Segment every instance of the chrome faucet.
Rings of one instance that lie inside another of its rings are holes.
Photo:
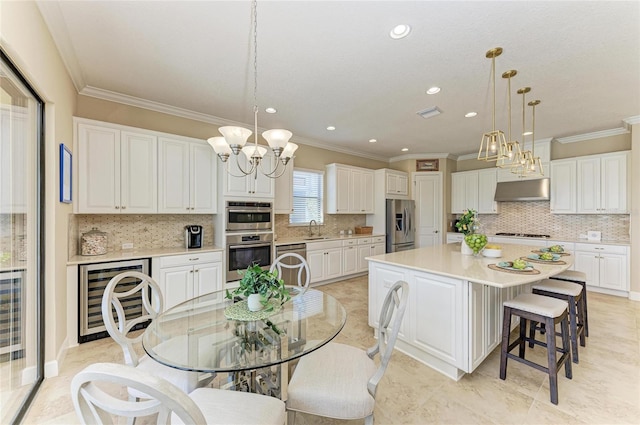
[[[317,224],[316,220],[312,219],[309,223],[309,237],[312,237],[314,234],[313,235],[312,224],[316,223],[315,224],[318,231],[318,236],[320,236],[320,231],[318,223]]]

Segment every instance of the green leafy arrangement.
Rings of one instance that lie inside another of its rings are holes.
[[[243,271],[237,271],[242,277],[238,287],[232,291],[226,290],[226,298],[231,299],[235,296],[241,295],[247,297],[252,294],[261,294],[261,302],[267,311],[271,310],[275,307],[269,301],[273,299],[283,304],[291,298],[289,292],[286,288],[283,280],[278,278],[277,271],[271,272],[264,270],[257,264],[254,264]]]
[[[464,210],[463,215],[459,219],[455,226],[459,231],[465,235],[473,234],[475,229],[474,226],[475,222],[477,218],[477,211],[472,209]]]

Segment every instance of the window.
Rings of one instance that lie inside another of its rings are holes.
[[[293,174],[293,205],[294,213],[290,214],[290,224],[308,224],[311,220],[315,220],[319,224],[323,223],[323,178],[324,174],[322,171],[294,169]]]

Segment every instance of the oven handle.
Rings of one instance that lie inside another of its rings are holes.
[[[250,213],[269,212],[273,211],[272,210],[271,208],[261,208],[249,209],[245,209],[227,208],[227,211],[230,212]]]
[[[250,243],[246,243],[248,244],[233,245],[229,245],[228,248],[231,249],[239,249],[251,247],[270,247],[272,243],[260,243],[256,244]]]

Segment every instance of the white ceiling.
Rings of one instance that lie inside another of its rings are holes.
[[[491,61],[484,56],[487,50],[500,45],[505,51],[497,60],[497,127],[507,132],[506,81],[499,76],[507,69],[519,70],[512,82],[514,139],[522,130],[522,98],[514,92],[521,86],[533,87],[526,100],[540,99],[542,103],[536,108],[536,139],[558,138],[622,128],[626,119],[637,120],[640,113],[640,2],[572,1],[453,2],[414,1],[258,1],[258,103],[262,111],[269,105],[277,108],[278,114],[259,114],[260,128],[285,128],[293,131],[295,141],[362,153],[373,158],[388,158],[402,155],[436,153],[464,154],[476,151],[483,132],[491,130]],[[253,68],[249,1],[168,2],[144,1],[44,1],[38,3],[79,92],[203,119],[214,123],[241,122],[250,127],[253,121]],[[410,24],[413,30],[406,39],[392,40],[387,33],[398,23]],[[437,105],[444,113],[431,119],[420,118],[415,112]],[[429,96],[424,92],[433,85],[443,88],[439,94]],[[478,111],[477,118],[463,118],[468,111]],[[527,123],[531,123],[531,108],[527,106]],[[327,125],[335,125],[336,131],[326,131]]]

